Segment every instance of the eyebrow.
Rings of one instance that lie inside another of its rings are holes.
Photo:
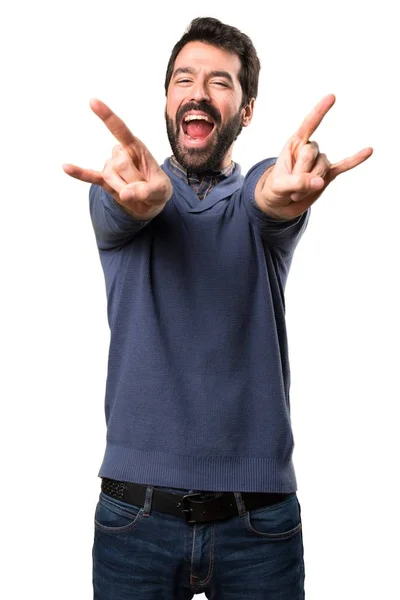
[[[210,72],[208,76],[209,78],[214,77],[221,77],[227,79],[233,86],[234,84],[233,79],[229,72],[221,70],[215,70]],[[183,74],[187,73],[195,75],[194,74],[196,73],[196,69],[192,67],[180,67],[175,70],[175,71],[173,75],[174,77],[180,74]]]

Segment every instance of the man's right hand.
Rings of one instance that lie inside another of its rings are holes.
[[[132,133],[121,119],[110,110],[104,103],[97,99],[93,99],[90,103],[92,109],[121,144],[114,147],[111,159],[107,160],[102,172],[86,169],[70,164],[63,164],[64,172],[77,179],[103,187],[128,214],[137,219],[144,220],[151,219],[159,213],[172,195],[172,185],[169,178],[160,167],[145,145],[136,137]]]

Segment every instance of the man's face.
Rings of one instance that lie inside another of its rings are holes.
[[[181,51],[176,58],[173,72],[168,89],[165,113],[168,137],[174,154],[181,165],[189,170],[200,172],[209,169],[222,169],[231,162],[232,146],[242,127],[248,125],[251,119],[254,101],[241,109],[242,92],[238,77],[241,66],[239,56],[203,42],[189,42]]]

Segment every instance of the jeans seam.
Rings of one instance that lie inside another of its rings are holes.
[[[250,533],[255,535],[261,537],[267,538],[273,540],[283,540],[288,539],[298,533],[302,528],[302,521],[296,526],[292,529],[286,532],[280,533],[268,533],[260,532],[253,528],[251,524],[249,511],[245,516],[245,524],[246,528]]]
[[[207,584],[210,580],[212,576],[214,564],[214,551],[215,529],[215,525],[212,526],[211,535],[211,539],[210,548],[211,546],[210,555],[210,564],[208,573],[205,580],[197,582],[196,586],[197,585],[203,585]]]

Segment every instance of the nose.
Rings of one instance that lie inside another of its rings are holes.
[[[210,94],[209,93],[208,88],[205,81],[198,79],[193,84],[190,89],[190,100],[198,102],[198,103],[202,101],[211,102]]]

